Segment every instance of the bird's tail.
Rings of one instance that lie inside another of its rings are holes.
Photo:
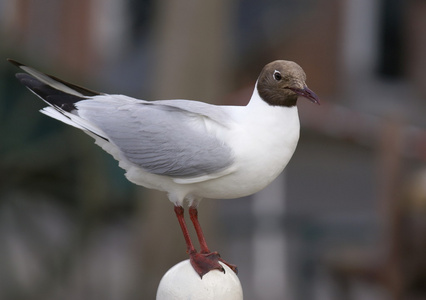
[[[105,95],[73,84],[72,84],[53,76],[44,73],[9,58],[8,61],[28,73],[20,73],[16,74],[17,79],[31,91],[45,102],[49,106],[40,110],[43,114],[85,131],[106,139],[102,131],[94,125],[78,116],[77,108],[75,104],[80,101],[88,99],[95,96]]]
[[[72,84],[53,76],[48,75],[14,60],[8,58],[8,61],[29,74],[21,73],[16,74],[17,79],[30,90],[51,106],[55,106],[69,112],[75,108],[74,103],[93,96],[101,95],[101,93],[97,92]]]

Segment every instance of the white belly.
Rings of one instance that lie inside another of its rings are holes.
[[[259,191],[264,188],[276,178],[283,170],[292,156],[296,148],[299,137],[300,126],[296,106],[293,111],[280,117],[272,115],[268,122],[274,123],[274,127],[269,124],[256,124],[256,121],[251,122],[252,126],[245,126],[244,131],[237,134],[232,134],[233,138],[230,143],[235,152],[236,158],[235,171],[228,175],[204,182],[198,183],[194,188],[193,194],[199,197],[214,198],[236,198],[252,194]],[[269,130],[263,130],[266,126]]]
[[[127,171],[126,175],[129,180],[139,185],[168,192],[170,200],[176,204],[182,204],[185,198],[190,200],[205,198],[223,199],[243,197],[258,192],[274,180],[284,169],[294,152],[299,138],[299,123],[297,107],[283,109],[272,109],[268,114],[269,118],[254,118],[249,114],[245,115],[243,119],[236,122],[234,127],[221,132],[224,141],[233,149],[235,160],[231,171],[212,179],[202,180],[191,183],[180,183],[169,177],[151,174],[132,164],[122,157],[117,150],[97,138],[98,144],[120,161],[120,166]]]

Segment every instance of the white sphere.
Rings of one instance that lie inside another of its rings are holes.
[[[230,300],[243,300],[243,295],[242,286],[236,274],[227,266],[221,263],[225,270],[225,273],[218,270],[213,270],[204,275],[202,279],[194,270],[189,260],[185,260],[172,267],[163,277],[160,282],[157,292],[156,300],[221,300],[225,299]]]

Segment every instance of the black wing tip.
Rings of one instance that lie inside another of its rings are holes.
[[[15,76],[18,80],[20,80],[27,77],[32,77],[31,75],[24,73],[16,73]]]
[[[25,86],[30,90],[41,98],[50,105],[55,108],[59,108],[65,111],[70,112],[76,109],[75,103],[80,101],[86,99],[86,98],[66,93],[60,90],[54,88],[46,84],[29,74],[25,73],[17,73],[15,75],[19,82]]]
[[[20,67],[25,66],[25,65],[13,59],[9,58],[7,58],[7,61],[16,66],[16,67]]]
[[[15,76],[18,80],[19,82],[32,90],[36,86],[41,86],[42,82],[38,80],[38,79],[31,75],[26,73],[16,73]]]
[[[55,76],[43,73],[46,76],[58,82],[63,84],[68,87],[80,93],[86,97],[91,97],[105,94],[100,92],[95,91],[70,83],[59,78]],[[26,71],[23,67],[31,68],[26,65],[15,60],[7,57],[7,61],[19,68],[24,69],[22,70]],[[24,73],[19,73],[15,76],[22,82],[21,78],[24,78]],[[32,75],[29,75],[34,78],[36,78]],[[20,74],[22,75],[17,75]]]
[[[41,82],[34,77],[26,73],[16,73],[15,76],[21,84],[22,84],[31,89],[31,86],[35,84],[33,83],[39,83]]]

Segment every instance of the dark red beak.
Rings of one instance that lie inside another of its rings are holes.
[[[309,100],[314,103],[320,105],[320,101],[318,96],[311,90],[306,86],[302,89],[296,88],[289,88],[293,91],[300,96],[301,96],[308,99]]]

